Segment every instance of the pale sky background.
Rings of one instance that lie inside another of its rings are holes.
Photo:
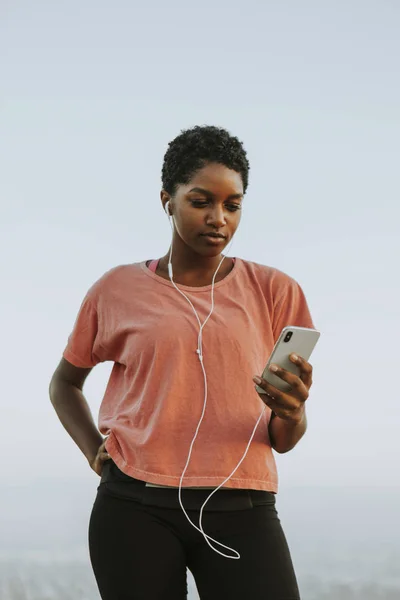
[[[48,383],[59,361],[83,297],[94,281],[113,266],[161,256],[169,247],[170,229],[159,199],[161,165],[168,142],[184,128],[199,124],[223,125],[244,142],[251,164],[250,183],[242,221],[230,254],[282,269],[301,283],[321,338],[312,358],[315,382],[308,402],[309,430],[295,451],[277,458],[282,486],[399,485],[400,419],[398,386],[400,287],[399,275],[400,3],[395,0],[275,1],[184,1],[152,2],[67,0],[54,1],[2,0],[0,11],[0,131],[1,381],[1,415],[2,479],[11,483],[22,480],[96,477],[60,424],[48,398]],[[112,364],[96,366],[86,383],[85,393],[96,416]]]

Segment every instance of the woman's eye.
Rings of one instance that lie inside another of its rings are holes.
[[[191,200],[192,205],[195,207],[199,207],[199,208],[207,206],[209,203],[208,201],[200,200]],[[231,212],[235,212],[241,209],[240,205],[229,204],[231,205],[226,205],[226,208]]]

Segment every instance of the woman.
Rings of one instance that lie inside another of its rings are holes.
[[[277,269],[221,254],[238,228],[248,182],[249,164],[241,142],[220,127],[197,127],[184,131],[169,144],[163,163],[161,201],[174,227],[172,248],[161,259],[119,266],[105,273],[90,289],[82,304],[68,343],[50,386],[50,396],[61,422],[101,479],[89,524],[89,549],[94,572],[102,600],[179,600],[187,597],[186,567],[193,573],[201,599],[298,600],[299,593],[287,543],[276,512],[277,473],[272,451],[287,452],[295,446],[306,430],[305,404],[312,381],[312,366],[300,357],[290,357],[300,368],[300,378],[280,369],[277,374],[292,385],[291,393],[281,393],[277,388],[258,378],[284,325],[314,327],[302,289],[294,280]],[[97,363],[111,360],[114,365],[100,409],[98,431],[82,391],[86,377]],[[206,504],[199,528],[200,509],[211,492],[225,482]],[[255,388],[257,382],[267,394],[259,394]]]

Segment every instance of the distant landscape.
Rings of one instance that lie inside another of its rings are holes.
[[[331,488],[286,488],[278,496],[278,509],[292,552],[303,600],[400,600],[400,522],[397,512],[400,505],[400,488],[394,488]],[[92,481],[78,480],[50,482],[44,480],[23,486],[0,486],[2,512],[0,518],[0,600],[100,600],[89,560],[87,548],[87,524],[96,489]],[[189,574],[189,600],[198,598],[193,580]]]

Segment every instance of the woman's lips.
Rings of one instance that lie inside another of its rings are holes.
[[[210,244],[215,245],[219,245],[224,243],[226,239],[225,237],[221,237],[213,236],[206,234],[202,234],[202,238],[203,236]]]

